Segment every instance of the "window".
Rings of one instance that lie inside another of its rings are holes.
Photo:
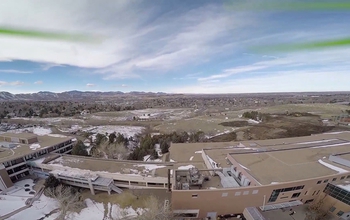
[[[320,190],[318,190],[316,194],[317,196],[319,194]]]
[[[268,202],[275,202],[277,199],[280,193],[294,191],[298,190],[302,190],[304,187],[304,185],[300,185],[302,186],[291,187],[279,189],[273,190],[269,199]]]
[[[289,197],[287,196],[283,196],[285,197],[281,197],[280,199],[285,199]]]
[[[335,185],[329,184],[328,183],[324,191],[323,192],[332,197],[348,205],[350,205],[350,192],[339,187]]]
[[[308,191],[306,191],[304,195],[307,195]]]
[[[198,216],[199,210],[174,210],[174,213],[176,217],[191,218],[197,218]]]
[[[330,212],[334,212],[336,209],[333,205],[329,210]]]
[[[314,201],[314,199],[309,199],[311,200],[306,200],[305,203],[306,204],[310,203]]]
[[[198,195],[196,194],[192,194],[192,198],[198,198]]]
[[[235,170],[233,171],[237,171],[237,167],[232,168]]]
[[[258,192],[258,190],[253,190],[252,194],[257,194]]]
[[[339,216],[341,216],[345,213],[343,211],[339,211],[337,214]]]
[[[350,175],[349,175],[345,178],[349,179],[350,177]]]
[[[295,198],[299,197],[301,193],[300,192],[298,193],[294,193],[291,198]]]
[[[227,197],[228,195],[228,193],[222,193],[222,197]]]
[[[323,181],[323,183],[327,183],[328,181],[328,179],[327,179]]]
[[[241,194],[241,192],[235,192],[235,196],[240,196]]]
[[[313,197],[315,195],[316,191],[314,191],[312,195]]]
[[[341,179],[342,180],[346,177],[344,176],[342,176]]]
[[[245,191],[244,190],[243,195],[249,195],[249,191]]]
[[[338,178],[333,178],[332,181],[336,181],[337,179]]]
[[[318,181],[317,184],[321,184],[322,181]]]

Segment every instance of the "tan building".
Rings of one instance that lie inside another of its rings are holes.
[[[50,135],[38,136],[34,134],[30,133],[4,133],[0,135],[0,190],[5,191],[9,188],[13,186],[13,182],[25,176],[30,174],[30,169],[28,165],[28,162],[36,159],[50,153],[69,153],[72,148],[73,142],[71,137],[67,137],[56,135]]]
[[[193,144],[173,144],[170,149],[170,158],[175,161],[178,169],[174,171],[172,193],[172,209],[184,217],[202,219],[216,219],[225,216],[242,216],[246,207],[257,207],[263,212],[272,207],[278,207],[282,204],[287,207],[312,202],[320,197],[327,187],[350,183],[350,132],[345,132],[315,135],[306,137],[258,141],[247,141],[239,143],[215,143]],[[345,219],[349,210],[349,203],[340,202],[334,204],[335,208],[332,213]],[[258,218],[247,218],[248,219],[260,219]]]

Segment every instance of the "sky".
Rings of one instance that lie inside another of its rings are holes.
[[[13,93],[31,93],[41,91],[63,92],[72,90],[91,91],[134,91],[180,93],[245,93],[268,92],[345,91],[349,91],[350,46],[290,51],[270,50],[274,45],[285,44],[292,44],[350,37],[350,10],[279,10],[275,9],[255,10],[248,8],[238,8],[236,4],[251,5],[255,0],[212,1],[174,0],[155,0],[151,1],[133,0],[103,0],[99,1],[79,0],[72,1],[64,0],[13,0],[0,2],[0,27],[84,35],[94,41],[34,38],[0,34],[0,91],[7,91]]]

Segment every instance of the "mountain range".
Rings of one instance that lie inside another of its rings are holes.
[[[50,101],[71,100],[94,99],[98,99],[111,98],[121,96],[137,96],[148,95],[150,96],[165,95],[166,93],[157,92],[159,93],[146,92],[142,92],[134,91],[126,93],[119,91],[104,92],[86,91],[79,91],[73,90],[75,91],[69,91],[58,93],[51,92],[47,91],[41,91],[36,93],[18,94],[14,94],[4,91],[0,91],[0,101],[26,101],[24,100],[31,101]]]

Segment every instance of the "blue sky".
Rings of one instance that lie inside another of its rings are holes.
[[[292,52],[273,51],[257,52],[254,47],[267,47],[278,44],[287,44],[340,38],[350,36],[350,11],[273,11],[239,11],[228,1],[161,0],[147,1],[136,0],[100,1],[37,0],[29,1],[12,0],[1,3],[0,12],[0,27],[6,27],[86,34],[101,37],[102,41],[97,43],[77,42],[23,38],[0,35],[0,91],[8,91],[14,93],[28,93],[42,91],[60,92],[72,90],[93,91],[144,91],[182,93],[235,93],[268,92],[331,91],[349,91],[350,49],[346,47],[296,51]],[[250,3],[255,0],[233,2]]]

